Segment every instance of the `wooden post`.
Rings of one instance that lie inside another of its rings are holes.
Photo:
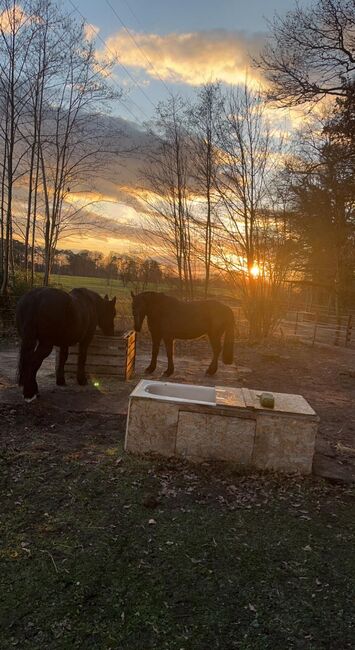
[[[316,339],[317,328],[318,324],[318,318],[319,320],[318,312],[316,315],[313,336],[312,346],[314,346]]]
[[[337,328],[335,334],[334,345],[337,346],[339,345],[340,337],[342,323],[342,319],[343,318],[339,317],[337,323]]]
[[[239,340],[240,338],[240,313],[241,311],[239,306],[236,310],[235,321],[235,336],[236,340]]]
[[[350,343],[351,341],[352,329],[352,315],[350,314],[348,318],[347,326],[346,330],[345,339],[345,344],[346,348]]]

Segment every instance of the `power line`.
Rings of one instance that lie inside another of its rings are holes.
[[[133,82],[138,88],[138,89],[142,90],[139,86],[137,82],[124,65],[119,59],[118,55],[109,48],[105,41],[101,36],[98,29],[93,31],[95,31],[95,36],[101,41],[105,48],[118,63],[125,71],[127,75],[131,78]],[[86,18],[78,8],[79,7],[75,6],[72,0],[69,1],[75,10],[85,23],[90,24]],[[130,99],[131,103],[136,106],[137,109],[142,112],[146,119],[150,120],[148,116],[145,112],[134,100]],[[137,120],[137,117],[126,107],[127,111]],[[114,83],[122,93],[122,88],[115,82]],[[139,118],[137,122],[140,122]],[[125,100],[120,100],[123,102]]]
[[[109,6],[133,42],[142,54],[150,66],[154,71],[161,82],[164,86],[168,93],[171,94],[171,92],[167,85],[144,50],[142,46],[138,42],[134,35],[126,25],[110,2],[110,0],[105,0],[107,5]],[[125,4],[129,7],[128,3]],[[133,14],[132,10],[131,11]]]
[[[145,116],[148,120],[148,117],[141,107],[137,104],[131,99],[124,100],[121,95],[120,100],[119,100],[128,114],[133,118],[134,122],[139,123],[137,124],[143,125],[141,119],[135,115],[131,109],[127,105],[127,101],[131,101]],[[77,12],[88,25],[88,22],[71,0],[69,0],[74,10],[68,13],[69,18],[74,15],[74,12]],[[113,79],[112,82],[118,89],[122,94],[122,89]],[[94,29],[96,37],[98,35],[98,31]]]
[[[139,26],[143,29],[144,29],[142,24],[140,20],[135,13],[129,4],[127,0],[122,0],[129,10],[131,14],[136,21]]]
[[[137,124],[142,124],[142,122],[126,104],[126,99],[125,101],[121,96],[120,101],[123,105],[123,107],[131,116]],[[102,42],[105,47],[111,54],[115,58],[119,58],[113,53],[112,53],[100,35],[98,30],[94,30],[95,34]],[[71,0],[69,0],[74,9],[86,24],[89,24],[87,20],[80,11],[74,4]],[[143,109],[130,98],[131,103],[135,105],[143,114],[147,119],[149,119]],[[114,79],[110,81],[118,88],[121,94],[123,89],[116,83]]]
[[[101,41],[105,48],[117,62],[125,71],[130,78],[134,84],[142,93],[153,107],[154,109],[156,108],[154,104],[149,97],[145,92],[143,88],[140,87],[137,81],[134,77],[126,67],[120,60],[117,54],[110,49],[105,41],[101,36],[97,30],[95,30],[95,34],[100,41]],[[68,0],[74,9],[86,24],[90,24],[86,18],[78,8],[79,7],[75,6],[72,0]],[[146,112],[137,104],[134,100],[130,99],[131,103],[135,105],[143,114],[148,121],[150,119]],[[130,109],[126,108],[129,113],[133,116],[136,121],[140,122]],[[119,89],[121,93],[122,91],[121,87],[116,84],[115,84]],[[121,100],[123,102],[125,101]]]

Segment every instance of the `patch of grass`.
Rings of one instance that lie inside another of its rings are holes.
[[[109,293],[110,295],[125,296],[128,298],[130,291],[129,287],[124,287],[120,280],[108,280],[105,278],[101,278],[78,276],[63,275],[53,274],[51,277],[51,284],[69,291],[75,287],[84,287],[102,294]]]
[[[0,461],[1,490],[0,607],[1,648],[86,648],[130,650],[206,650],[210,648],[254,650],[304,648],[354,648],[353,605],[351,597],[355,574],[354,539],[355,504],[350,501],[351,489],[308,480],[280,478],[269,475],[242,476],[234,471],[124,456],[121,445],[110,440],[95,447],[93,440],[81,443],[75,451],[54,450],[45,435],[37,446],[14,447],[3,450]]]

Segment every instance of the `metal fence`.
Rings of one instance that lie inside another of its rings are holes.
[[[318,312],[297,311],[293,312],[289,312],[286,316],[280,323],[279,328],[281,335],[293,338],[313,344],[320,343],[333,346],[345,347],[351,349],[355,349],[355,317],[354,313],[349,313],[338,317]]]
[[[298,340],[312,345],[321,344],[342,347],[355,350],[355,312],[344,314],[340,317],[327,314],[324,310],[314,311],[298,310],[288,311],[285,307],[285,316],[281,318],[273,333],[273,337],[294,340]],[[234,312],[236,325],[236,336],[237,340],[244,340],[248,339],[249,331],[249,324],[241,307],[234,307],[230,304]]]

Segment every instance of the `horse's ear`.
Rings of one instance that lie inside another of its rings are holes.
[[[135,298],[135,295],[133,291],[130,292],[131,294],[132,299]]]
[[[108,294],[105,294],[104,299],[105,300],[109,300],[109,298]]]

